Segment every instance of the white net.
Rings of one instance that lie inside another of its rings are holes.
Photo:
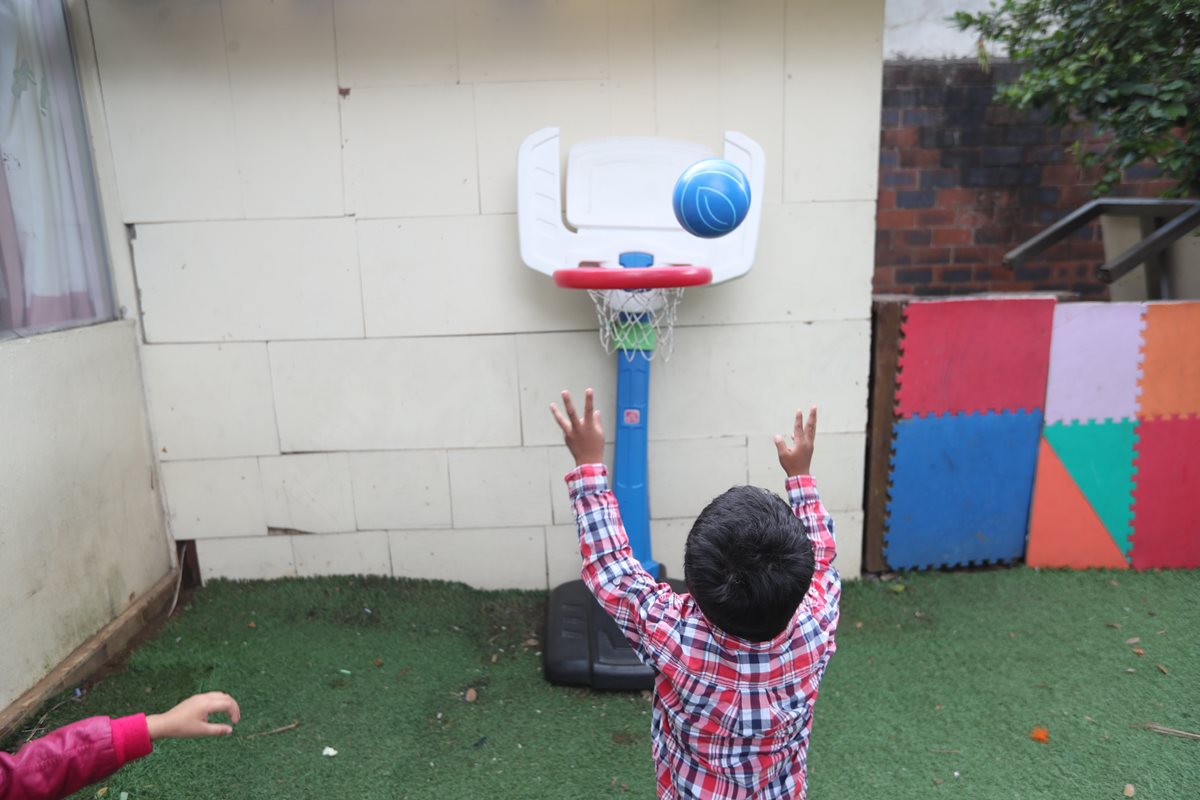
[[[588,290],[597,314],[600,340],[607,353],[619,351],[629,361],[639,358],[651,360],[657,356],[668,361],[673,348],[673,332],[678,307],[684,288],[657,288],[632,290]]]

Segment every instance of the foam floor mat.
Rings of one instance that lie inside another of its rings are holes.
[[[886,562],[895,570],[1012,562],[1023,556],[1042,419],[1041,412],[1012,412],[915,417],[897,421],[885,547]]]

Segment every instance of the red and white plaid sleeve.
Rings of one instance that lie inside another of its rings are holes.
[[[643,663],[655,664],[653,641],[663,637],[678,618],[678,597],[667,583],[658,583],[642,566],[632,553],[615,498],[608,486],[606,467],[602,463],[578,466],[565,476],[576,517],[583,565],[581,577],[601,606],[614,620]]]
[[[836,546],[833,521],[821,502],[814,478],[809,475],[788,477],[786,487],[795,514],[802,522],[808,534],[814,550],[815,567],[811,585],[803,603],[803,608],[811,614],[823,631],[836,626],[839,610],[841,587],[840,575],[832,563],[836,556]]]

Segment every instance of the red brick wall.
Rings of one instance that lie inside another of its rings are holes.
[[[984,291],[1067,291],[1094,298],[1106,296],[1107,288],[1093,277],[1093,268],[1104,260],[1098,225],[1090,226],[1014,272],[1002,266],[1002,255],[1091,199],[1096,173],[1078,168],[1069,148],[1081,131],[1048,126],[1036,115],[1017,112],[993,102],[996,81],[1012,78],[1014,67],[1001,63],[985,74],[975,62],[896,62],[884,66],[884,79],[874,292],[882,294],[961,294]],[[1153,196],[1166,186],[1148,171],[1137,167],[1126,174],[1130,183],[1120,193]]]

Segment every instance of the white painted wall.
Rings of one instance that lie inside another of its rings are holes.
[[[947,20],[957,11],[976,13],[990,8],[993,0],[886,0],[886,26],[884,38],[884,57],[886,61],[912,59],[916,60],[973,59],[977,53],[977,36],[969,32],[959,31],[956,25]],[[992,47],[993,54],[999,53]]]
[[[0,378],[4,399],[0,429],[0,608],[5,608],[0,656],[0,709],[9,704],[168,572],[171,563],[151,456],[134,325],[128,321],[0,342]]]
[[[115,179],[108,210],[132,228],[150,414],[174,536],[196,540],[204,575],[238,577],[360,572],[465,580],[477,586],[542,588],[577,575],[579,564],[561,477],[571,464],[546,407],[560,389],[596,386],[603,410],[612,409],[616,367],[597,342],[591,304],[521,265],[515,233],[515,158],[520,139],[540,126],[561,125],[565,144],[614,133],[689,138],[718,149],[725,129],[743,130],[766,147],[768,170],[759,259],[749,277],[687,294],[673,358],[654,367],[650,424],[652,507],[656,554],[677,576],[689,519],[719,490],[752,479],[782,489],[770,435],[787,427],[797,404],[819,403],[823,429],[815,469],[838,520],[844,573],[859,574],[884,0],[839,4],[815,0],[462,0],[438,3],[295,0],[87,0],[97,57],[90,67],[104,105],[93,119],[110,145],[99,160]]]

